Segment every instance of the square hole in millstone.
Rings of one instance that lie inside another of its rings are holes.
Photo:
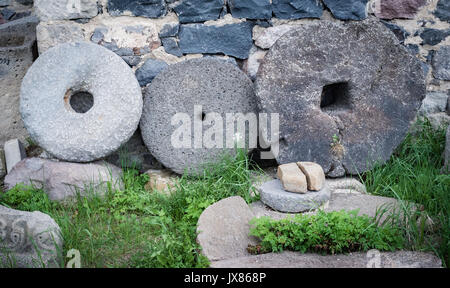
[[[329,112],[337,112],[341,111],[350,110],[351,108],[349,88],[348,82],[340,82],[338,83],[334,83],[324,86],[322,90],[320,107],[322,111]]]

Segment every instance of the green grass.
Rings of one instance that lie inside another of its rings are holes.
[[[248,203],[255,199],[250,196],[252,188],[250,164],[244,152],[240,151],[236,158],[225,156],[220,164],[208,165],[203,175],[197,178],[181,177],[170,195],[146,191],[144,187],[148,180],[148,176],[144,174],[140,175],[136,170],[130,169],[123,171],[124,190],[110,190],[102,199],[92,192],[85,197],[78,196],[74,201],[63,203],[51,202],[43,191],[29,187],[19,186],[1,195],[0,204],[16,209],[27,211],[41,211],[50,215],[60,226],[64,240],[64,256],[70,249],[77,249],[81,252],[82,267],[208,267],[209,263],[205,257],[201,255],[200,247],[196,242],[196,225],[201,212],[211,204],[224,198],[236,195],[242,196]]]
[[[409,134],[388,162],[383,165],[378,165],[372,170],[362,175],[362,180],[366,185],[368,192],[377,195],[392,197],[405,201],[416,203],[418,207],[414,208],[404,203],[403,210],[389,218],[396,221],[400,218],[405,218],[401,227],[407,243],[406,248],[421,251],[432,251],[439,255],[448,268],[450,263],[450,175],[441,174],[441,169],[443,165],[442,156],[445,144],[445,131],[443,127],[437,131],[433,130],[428,120],[417,124],[421,128],[416,135]],[[429,216],[433,222],[431,228],[427,229],[426,220]]]
[[[300,214],[280,220],[275,220],[268,217],[257,218],[252,220],[251,234],[261,240],[260,244],[255,247],[249,247],[249,251],[258,252],[280,252],[285,250],[298,251],[304,253],[309,252],[313,252],[325,254],[335,254],[362,251],[367,251],[371,249],[377,249],[381,251],[394,251],[403,248],[403,238],[396,226],[388,223],[379,226],[375,219],[366,215],[358,216],[358,210],[353,211],[325,212],[320,210],[314,215]]]

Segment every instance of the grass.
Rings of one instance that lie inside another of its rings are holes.
[[[81,254],[82,267],[208,267],[209,263],[205,257],[201,255],[200,247],[196,242],[196,225],[201,212],[211,204],[227,197],[238,195],[243,197],[248,203],[256,199],[251,196],[252,184],[251,179],[253,174],[246,154],[240,151],[236,157],[226,156],[219,164],[207,166],[203,175],[197,178],[181,177],[169,195],[152,191],[146,191],[144,187],[148,180],[147,174],[139,175],[138,170],[126,169],[123,175],[124,189],[115,190],[111,189],[102,199],[93,192],[84,197],[78,195],[74,201],[63,203],[51,202],[43,191],[32,187],[19,186],[3,194],[0,199],[0,204],[16,209],[27,211],[41,211],[50,215],[60,226],[64,240],[64,256],[70,249],[78,249]]]
[[[450,263],[450,174],[441,174],[441,169],[443,165],[442,156],[445,144],[445,129],[433,130],[429,122],[425,120],[417,123],[420,128],[416,135],[409,134],[404,141],[397,149],[389,161],[383,165],[378,165],[372,170],[362,175],[362,179],[366,186],[369,193],[377,195],[395,198],[402,201],[402,210],[389,217],[394,221],[403,221],[401,228],[406,240],[406,248],[419,251],[432,251],[439,255],[448,268]],[[415,207],[406,203],[416,203]]]

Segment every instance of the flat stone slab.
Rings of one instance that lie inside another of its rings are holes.
[[[28,212],[11,209],[0,205],[0,267],[17,268],[59,268],[62,261],[62,256],[63,240],[59,226],[50,216],[40,212]]]
[[[325,186],[321,191],[310,191],[304,194],[288,192],[284,190],[280,180],[275,179],[260,186],[259,190],[260,192],[261,201],[273,209],[281,212],[296,213],[308,211],[319,208],[323,204],[327,202],[330,198],[331,193],[328,187]]]
[[[17,139],[13,139],[6,142],[5,141],[4,150],[4,155],[6,164],[7,172],[8,174],[12,170],[14,166],[25,158],[26,158],[26,152],[24,147],[22,143]]]
[[[237,196],[227,198],[217,202],[205,209],[198,220],[197,229],[198,235],[197,240],[202,248],[202,252],[210,261],[214,261],[244,256],[248,255],[247,248],[249,244],[256,245],[256,239],[249,236],[250,227],[249,222],[254,216],[249,207],[243,198]]]
[[[85,164],[62,162],[38,158],[27,158],[17,164],[9,174],[5,178],[4,183],[7,190],[12,188],[19,183],[26,185],[33,185],[39,189],[43,189],[48,195],[50,200],[62,201],[75,196],[79,193],[83,196],[89,193],[95,193],[102,196],[107,190],[107,182],[111,183],[113,188],[120,188],[124,186],[121,179],[122,173],[121,169],[113,165],[101,162]]]
[[[33,140],[42,148],[59,159],[76,162],[88,162],[105,157],[116,150],[131,138],[138,126],[142,110],[143,101],[141,89],[132,70],[118,55],[98,45],[84,42],[62,44],[47,51],[39,57],[28,71],[22,82],[20,110],[25,126]]]
[[[169,66],[156,76],[144,91],[145,97],[144,109],[140,126],[143,139],[150,152],[166,167],[179,174],[188,173],[201,173],[202,166],[207,163],[216,161],[225,153],[235,153],[235,150],[227,145],[227,129],[219,128],[217,141],[206,141],[202,139],[214,139],[206,136],[212,129],[214,116],[221,116],[225,125],[226,113],[256,113],[256,101],[251,80],[236,66],[221,60],[210,58],[200,58],[186,61]],[[246,138],[243,133],[241,138]],[[245,144],[244,140],[241,144]]]
[[[373,268],[377,267],[382,268],[442,268],[442,263],[440,259],[434,255],[430,253],[406,251],[386,252],[379,252],[371,250],[367,253],[353,253],[345,255],[333,255],[303,254],[295,252],[286,251],[281,253],[271,253],[259,255],[248,256],[220,261],[211,262],[211,268]],[[375,257],[380,256],[379,261]]]
[[[276,158],[279,164],[301,161],[315,162],[321,165],[329,177],[340,177],[346,174],[357,174],[371,169],[375,163],[386,161],[404,138],[426,92],[424,76],[420,62],[403,47],[393,33],[386,26],[373,18],[363,21],[339,23],[333,23],[326,21],[297,26],[282,36],[270,49],[261,64],[255,84],[255,88],[261,113],[280,113],[280,130],[279,153]]]

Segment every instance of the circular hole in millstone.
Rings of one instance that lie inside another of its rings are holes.
[[[78,91],[71,94],[69,102],[70,106],[74,111],[78,113],[82,113],[82,114],[87,112],[93,107],[94,103],[94,98],[92,94],[88,92],[84,91]]]

